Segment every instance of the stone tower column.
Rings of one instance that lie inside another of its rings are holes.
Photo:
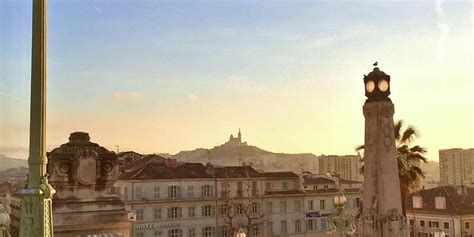
[[[396,152],[393,117],[394,111],[394,106],[389,97],[390,91],[389,85],[390,77],[381,71],[376,67],[369,75],[365,76],[364,81],[366,85],[366,95],[368,98],[363,108],[363,112],[365,117],[365,137],[363,199],[362,214],[360,219],[361,225],[359,227],[363,237],[372,237],[403,236],[405,221],[402,215],[402,205]]]

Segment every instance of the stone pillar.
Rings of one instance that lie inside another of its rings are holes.
[[[395,141],[393,117],[394,111],[394,105],[388,97],[390,93],[389,86],[390,77],[376,68],[364,79],[366,86],[366,94],[368,98],[363,108],[363,112],[365,117],[364,170],[363,197],[362,214],[360,220],[359,233],[365,237],[373,237],[404,236],[403,226],[405,221],[402,215],[402,208],[398,167]]]

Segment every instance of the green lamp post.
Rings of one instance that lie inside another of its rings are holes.
[[[344,211],[344,206],[347,200],[343,192],[339,191],[334,198],[334,202],[336,207],[336,211],[333,215],[329,217],[330,225],[330,230],[327,231],[328,234],[336,233],[341,237],[354,234],[356,229],[354,218],[354,215],[348,214]]]
[[[52,197],[55,191],[48,182],[46,171],[47,160],[46,155],[46,54],[46,17],[47,5],[46,0],[33,0],[32,13],[32,41],[31,84],[30,125],[30,131],[29,154],[28,162],[29,166],[28,182],[26,188],[19,191],[22,196],[20,228],[20,237],[48,237],[53,236],[52,211]]]

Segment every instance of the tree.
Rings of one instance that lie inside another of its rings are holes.
[[[397,120],[394,125],[395,140],[397,152],[397,159],[400,183],[400,189],[401,193],[403,214],[405,215],[405,205],[406,199],[410,190],[417,187],[423,178],[425,178],[425,173],[420,167],[420,162],[426,163],[428,159],[423,156],[427,153],[425,148],[417,145],[411,145],[418,136],[419,138],[419,133],[415,126],[411,125],[404,126],[403,120]],[[361,145],[355,148],[357,152],[364,150],[364,145]],[[364,174],[364,165],[362,164],[360,172]]]
[[[250,233],[253,228],[260,228],[264,221],[264,217],[263,211],[259,206],[257,201],[252,197],[255,197],[258,190],[251,190],[250,181],[247,181],[245,191],[246,195],[243,194],[243,190],[237,190],[237,197],[231,197],[229,187],[225,192],[224,203],[219,208],[219,214],[224,216],[224,221],[229,229],[230,236],[235,236],[241,228],[247,233],[247,236],[251,236]],[[229,236],[228,234],[222,234],[225,236]]]

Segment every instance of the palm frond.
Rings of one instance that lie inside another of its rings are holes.
[[[417,136],[418,138],[418,132],[415,126],[411,125],[409,125],[403,133],[403,134],[400,140],[400,144],[408,144],[412,142]]]
[[[401,120],[397,120],[394,125],[395,139],[398,141],[399,140],[401,136],[401,132],[400,132],[404,122],[400,119]]]
[[[411,153],[412,152],[417,152],[415,153],[425,154],[427,152],[426,148],[416,145],[414,146],[409,149]]]

